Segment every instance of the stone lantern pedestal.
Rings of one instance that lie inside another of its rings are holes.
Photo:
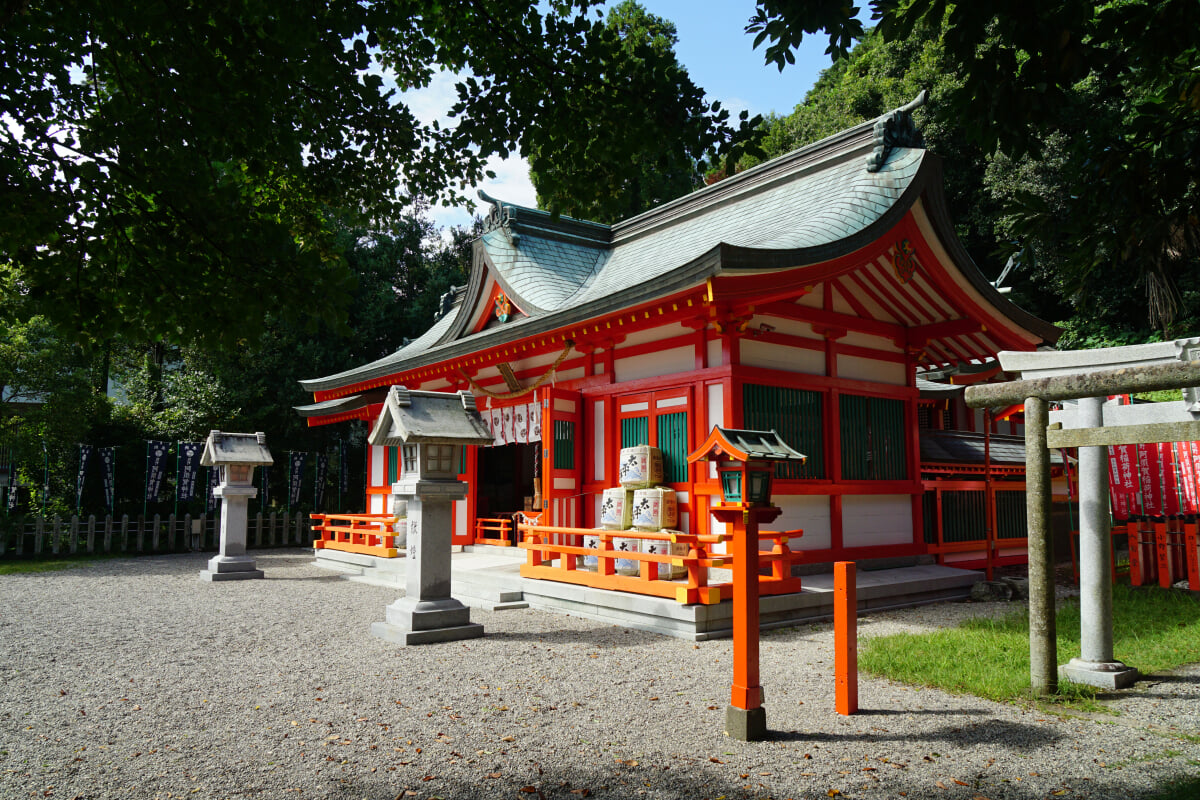
[[[402,476],[392,487],[395,505],[406,502],[407,524],[406,594],[387,607],[384,621],[371,625],[373,636],[405,646],[481,637],[485,631],[482,625],[470,621],[468,608],[451,595],[451,550],[453,502],[465,498],[467,486],[457,479],[463,446],[492,443],[492,436],[477,411],[474,398],[469,392],[445,393],[408,390],[394,385],[368,438],[371,445],[400,447]]]
[[[371,624],[371,633],[378,638],[404,645],[423,644],[479,637],[484,634],[484,626],[470,621],[468,607],[451,596],[451,553],[452,503],[466,497],[466,485],[458,481],[402,481],[392,485],[396,496],[407,501],[408,526],[407,535],[406,594],[387,607],[384,621]]]
[[[213,490],[214,496],[221,499],[219,554],[209,561],[208,568],[200,572],[201,580],[218,581],[260,579],[264,577],[263,571],[256,568],[255,560],[247,554],[248,501],[257,496],[257,489],[252,485],[253,467],[261,465],[268,465],[274,462],[265,445],[265,434],[231,434],[211,431],[200,464],[220,469],[220,485]]]

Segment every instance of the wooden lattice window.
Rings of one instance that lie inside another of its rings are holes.
[[[842,394],[839,399],[842,475],[844,480],[902,480],[908,477],[908,436],[905,429],[905,406],[902,400]]]
[[[820,392],[773,386],[745,384],[743,388],[743,426],[750,430],[776,430],[788,445],[807,456],[807,460],[802,464],[777,464],[776,477],[788,479],[816,479],[825,477],[823,429],[823,396]]]

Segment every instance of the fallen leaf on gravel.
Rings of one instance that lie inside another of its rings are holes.
[[[586,788],[571,790],[571,793],[580,795],[582,797],[586,797],[590,795],[590,790]]]
[[[969,784],[960,780],[956,779],[954,779],[954,783],[958,785],[964,786],[968,786]]]
[[[515,737],[510,736],[506,736],[501,739],[501,741],[506,742],[513,742],[515,741]]]
[[[944,790],[948,788],[947,787],[942,781],[938,781],[934,784],[939,788]]]
[[[422,779],[422,781],[428,781],[433,780],[437,777],[435,776],[429,775],[425,775]]]
[[[715,757],[710,757],[708,761],[719,764],[723,764],[726,762],[724,762],[719,759]]]
[[[831,797],[835,797],[841,794],[840,790],[833,789],[827,790],[827,796]]]
[[[717,710],[718,707],[714,705],[711,705],[706,708],[709,710]]]
[[[536,793],[537,789],[531,785],[527,785],[529,786],[524,786],[519,789],[520,792],[525,793]]]
[[[617,763],[632,767],[638,766],[638,761],[630,759],[630,760],[615,759]]]
[[[497,779],[502,777],[502,773],[498,772],[492,772],[494,773],[489,773],[485,776],[490,779]]]

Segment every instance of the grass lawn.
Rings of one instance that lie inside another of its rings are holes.
[[[1027,608],[1000,619],[974,618],[955,628],[924,634],[904,634],[868,639],[860,647],[859,665],[864,671],[900,682],[937,687],[954,693],[969,693],[1001,702],[1030,697],[1029,633]],[[1135,589],[1122,585],[1113,586],[1114,630],[1114,657],[1148,675],[1196,661],[1200,656],[1200,602],[1186,593],[1150,588]],[[1079,654],[1080,614],[1077,599],[1060,603],[1056,619],[1060,664]],[[1098,688],[1062,682],[1054,702],[1073,707],[1097,708],[1093,702]]]
[[[65,556],[45,559],[28,560],[0,561],[0,576],[16,574],[26,574],[66,570],[82,566],[99,561],[121,557],[121,554],[86,554],[88,555]]]

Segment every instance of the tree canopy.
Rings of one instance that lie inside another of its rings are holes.
[[[459,0],[433,5],[415,0],[340,0],[285,8],[248,0],[174,4],[78,0],[57,4],[6,3],[0,19],[0,311],[10,321],[39,313],[81,342],[100,342],[120,333],[147,340],[202,341],[227,347],[258,332],[269,313],[304,323],[342,323],[354,284],[337,242],[338,217],[356,224],[394,219],[413,201],[454,202],[459,191],[482,178],[490,155],[552,153],[564,170],[544,183],[552,207],[591,179],[582,164],[627,162],[663,120],[678,121],[679,149],[694,158],[729,145],[735,133],[726,113],[684,92],[671,74],[645,69],[642,49],[628,50],[605,24],[585,13],[596,0],[551,3]],[[453,126],[420,123],[405,102],[403,91],[427,86],[439,68],[460,74]]]
[[[1064,286],[1080,302],[1098,302],[1114,284],[1127,294],[1130,284],[1141,287],[1145,317],[1160,330],[1168,330],[1189,307],[1200,246],[1200,75],[1200,43],[1194,32],[1195,3],[1188,0],[1136,0],[1099,4],[1081,0],[1032,5],[1014,0],[953,4],[940,0],[871,0],[869,5],[884,42],[901,42],[922,26],[939,32],[942,65],[952,80],[932,112],[938,119],[959,127],[967,140],[1014,169],[1040,163],[1042,178],[1054,172],[1054,190],[1037,192],[1016,186],[1006,199],[1011,251],[1022,250],[1021,238],[1053,243]],[[766,43],[765,58],[783,69],[804,35],[824,31],[830,35],[829,53],[844,59],[852,42],[866,35],[859,5],[801,0],[760,0],[747,30],[756,34],[755,45]]]
[[[539,204],[579,218],[608,223],[624,219],[681,196],[702,185],[703,167],[697,145],[715,147],[720,140],[705,133],[713,116],[722,121],[728,118],[718,103],[709,104],[675,57],[676,27],[671,21],[650,13],[635,0],[625,0],[610,9],[600,35],[608,45],[610,62],[602,65],[605,80],[623,85],[630,98],[674,96],[677,102],[647,102],[641,117],[632,127],[603,108],[593,121],[550,131],[536,122],[539,133],[528,155]]]

